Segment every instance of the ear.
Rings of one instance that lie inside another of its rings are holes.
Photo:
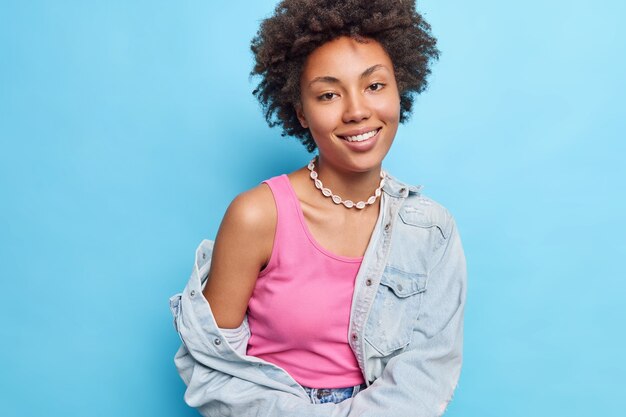
[[[297,102],[294,106],[294,108],[296,112],[297,117],[302,127],[306,129],[308,128],[308,124],[305,117],[303,112],[301,103]]]

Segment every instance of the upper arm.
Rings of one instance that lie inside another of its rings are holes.
[[[203,294],[209,303],[218,326],[224,328],[236,328],[242,323],[259,272],[267,262],[271,254],[276,221],[276,210],[272,194],[267,185],[261,185],[236,197],[228,208],[220,226],[215,242],[208,279]]]

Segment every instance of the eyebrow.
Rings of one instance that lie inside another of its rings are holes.
[[[323,82],[328,83],[335,84],[340,82],[340,80],[334,77],[330,76],[322,76],[316,77],[309,83],[309,86],[317,82]],[[367,77],[377,70],[386,68],[381,64],[377,64],[368,68],[361,74],[359,78],[362,79]]]

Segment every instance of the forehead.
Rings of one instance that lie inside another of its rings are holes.
[[[379,65],[385,68],[389,71],[393,71],[393,65],[388,55],[380,43],[372,39],[362,39],[357,40],[349,37],[341,37],[334,40],[327,42],[316,49],[308,56],[303,68],[302,77],[302,81],[310,80],[316,77],[327,76],[331,76],[341,80],[359,76],[366,70],[374,66]]]

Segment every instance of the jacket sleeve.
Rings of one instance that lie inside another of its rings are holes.
[[[450,217],[448,238],[441,257],[429,273],[428,296],[424,297],[418,326],[414,330],[412,340],[406,350],[389,360],[380,377],[368,388],[349,401],[349,416],[371,417],[384,415],[390,417],[434,417],[442,415],[451,399],[459,378],[462,362],[463,320],[466,290],[466,264],[460,239],[454,220]]]

